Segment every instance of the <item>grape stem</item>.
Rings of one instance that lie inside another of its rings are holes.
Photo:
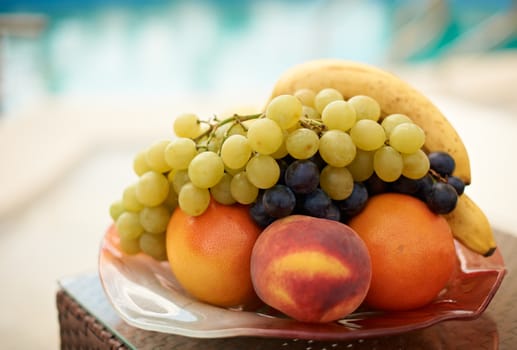
[[[300,120],[300,124],[302,127],[310,129],[316,132],[320,137],[322,133],[327,130],[327,128],[322,121],[316,120],[317,119],[305,118],[301,118]]]
[[[231,129],[235,125],[241,125],[245,131],[247,128],[243,123],[249,120],[263,118],[265,117],[265,113],[261,113],[246,115],[241,115],[235,114],[223,120],[218,120],[217,116],[215,116],[209,121],[202,121],[210,126],[205,131],[195,138],[193,139],[198,145],[198,149],[203,149],[207,150],[210,143],[214,137],[217,129],[226,124],[233,123],[223,136],[223,140],[227,138]],[[302,117],[299,122],[302,127],[310,129],[314,131],[320,135],[327,130],[326,126],[321,121],[305,117]],[[204,138],[205,142],[201,143]]]
[[[257,113],[259,114],[245,115],[241,115],[235,114],[227,118],[222,120],[218,120],[216,116],[209,122],[205,122],[209,125],[209,128],[197,137],[193,139],[197,145],[203,138],[207,137],[205,144],[199,148],[208,148],[208,145],[214,136],[218,128],[229,123],[234,123],[234,125],[238,124],[242,126],[246,131],[246,127],[242,123],[248,120],[256,119],[260,118],[265,117],[265,113]],[[224,136],[226,138],[231,127],[230,127]]]
[[[445,183],[447,183],[447,178],[440,175],[439,173],[432,169],[429,169],[429,173],[432,175],[435,180]]]
[[[237,118],[232,126],[225,131],[224,138],[225,140],[229,135],[229,133],[233,127],[233,126],[238,125],[240,125],[243,129],[243,130],[247,132],[248,130],[248,128],[243,124],[243,120],[242,120],[239,118]]]

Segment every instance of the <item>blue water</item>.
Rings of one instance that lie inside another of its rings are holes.
[[[370,0],[366,1],[221,1],[98,0],[78,1],[0,0],[0,13],[4,15],[25,13],[40,16],[46,21],[43,30],[35,37],[25,37],[16,33],[7,33],[2,40],[2,57],[4,77],[4,109],[17,104],[27,96],[42,94],[75,94],[138,93],[145,94],[242,89],[258,86],[270,86],[276,77],[289,66],[310,59],[325,57],[338,57],[382,65],[395,61],[415,62],[444,58],[462,37],[478,24],[482,24],[497,14],[505,14],[512,5],[512,1],[452,1],[445,3],[446,18],[436,17],[440,22],[430,33],[422,26],[427,42],[407,42],[401,51],[398,40],[405,25],[429,14],[422,3],[407,0],[391,1]],[[505,41],[483,48],[487,50],[511,49],[517,47],[515,30]]]

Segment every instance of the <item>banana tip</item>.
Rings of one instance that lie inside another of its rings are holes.
[[[486,253],[482,255],[485,257],[489,257],[496,251],[497,247],[495,246],[493,247],[492,247],[485,252]]]

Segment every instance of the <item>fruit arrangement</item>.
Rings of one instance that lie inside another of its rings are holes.
[[[471,180],[468,154],[457,132],[436,107],[425,97],[395,76],[373,67],[347,61],[319,60],[294,67],[280,77],[264,110],[256,114],[215,117],[205,120],[193,114],[182,114],[173,121],[174,138],[155,142],[135,156],[133,170],[139,179],[124,190],[121,199],[112,204],[110,212],[120,239],[120,249],[127,254],[144,253],[160,261],[167,260],[177,280],[188,293],[201,301],[224,307],[257,308],[264,304],[302,322],[328,322],[340,319],[363,306],[379,310],[410,310],[429,304],[450,281],[457,262],[453,238],[483,256],[490,256],[497,248],[485,213],[463,192]]]

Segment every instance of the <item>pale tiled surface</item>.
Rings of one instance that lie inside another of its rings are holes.
[[[82,99],[45,101],[27,110],[19,118],[9,118],[7,123],[0,124],[0,162],[3,166],[0,175],[0,275],[2,282],[0,305],[0,338],[5,349],[57,348],[59,344],[57,314],[54,302],[54,295],[59,277],[96,270],[98,246],[104,230],[109,223],[107,208],[133,178],[130,170],[133,153],[153,140],[169,136],[172,116],[187,109],[205,115],[230,108],[228,101],[238,101],[235,105],[260,104],[267,97],[267,91],[245,91],[238,95],[212,96],[178,96],[143,100],[132,98],[111,98],[103,100]],[[440,65],[439,69],[426,67],[417,70],[399,69],[400,74],[429,95],[451,120],[463,137],[472,158],[473,182],[467,191],[487,213],[494,225],[515,234],[513,214],[517,205],[517,190],[513,183],[516,170],[514,151],[517,147],[517,101],[514,91],[516,57],[505,57],[501,61],[491,62],[469,59],[470,70],[464,62],[451,62]]]

